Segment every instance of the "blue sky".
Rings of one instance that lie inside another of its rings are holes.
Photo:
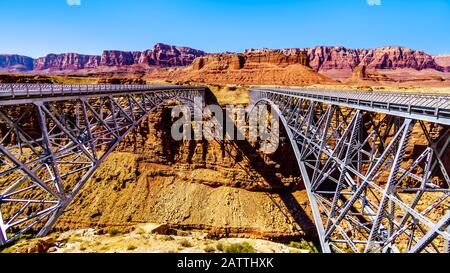
[[[307,47],[318,45],[340,45],[352,48],[369,48],[390,45],[401,45],[426,51],[432,54],[450,53],[450,0],[280,0],[118,0],[81,0],[81,5],[68,5],[68,1],[79,0],[0,0],[0,53],[15,53],[36,57],[51,53],[76,52],[87,54],[101,54],[103,49],[142,50],[150,48],[157,42],[188,46],[204,50],[208,52],[241,51],[247,48],[274,48]],[[380,5],[369,5],[368,2],[381,2]]]

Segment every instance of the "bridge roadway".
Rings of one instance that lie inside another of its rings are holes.
[[[136,85],[132,84],[128,85],[100,84],[85,84],[75,85],[53,84],[0,84],[0,105],[9,105],[29,103],[36,100],[45,102],[59,100],[66,100],[70,98],[77,98],[83,96],[107,96],[133,92],[135,93],[162,92],[177,90],[191,90],[204,91],[205,87],[180,86],[168,85]]]
[[[265,104],[271,106],[281,119],[295,154],[310,201],[310,206],[323,252],[450,252],[449,178],[450,110],[450,96],[399,93],[357,92],[334,90],[282,89],[250,89],[251,105]],[[63,212],[101,163],[126,135],[152,111],[160,105],[175,100],[192,105],[196,98],[204,99],[204,87],[136,85],[53,85],[1,84],[0,89],[0,245],[6,245],[30,230],[37,231],[39,236],[47,234]]]
[[[431,94],[400,92],[379,92],[357,91],[335,90],[297,89],[251,89],[255,92],[261,91],[273,94],[279,94],[285,96],[291,96],[323,103],[369,111],[393,115],[401,117],[427,121],[450,125],[450,94]]]

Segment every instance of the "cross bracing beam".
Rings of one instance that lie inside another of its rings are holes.
[[[145,118],[148,114],[161,105],[171,101],[193,105],[204,101],[204,87],[129,85],[14,85],[0,85],[0,246],[10,243],[31,229],[40,235],[44,235],[51,231],[58,218],[108,155],[113,151],[123,138]]]
[[[449,117],[450,97],[443,95],[434,95],[364,92],[295,90],[273,89],[251,89],[250,94],[252,105],[267,104],[273,108],[282,121],[292,145],[310,201],[311,209],[323,251],[328,252],[449,252],[450,179],[448,174],[450,170],[449,146],[450,140],[450,122]]]

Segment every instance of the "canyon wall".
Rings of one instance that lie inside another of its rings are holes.
[[[29,57],[25,56],[17,55],[0,55],[0,71],[5,70],[5,71],[18,72],[28,71],[33,69],[33,59]]]
[[[44,57],[39,58],[34,61],[34,70],[43,70],[47,69],[64,70],[73,70],[80,69],[95,68],[100,65],[100,57],[92,55],[83,55],[75,53],[68,53],[66,54],[50,54]]]
[[[436,58],[423,52],[402,47],[387,47],[372,49],[348,49],[344,47],[333,47],[320,46],[306,49],[297,48],[280,50],[264,49],[249,49],[242,53],[232,53],[212,54],[196,59],[193,64],[191,72],[173,76],[174,79],[192,81],[244,84],[294,85],[298,86],[316,84],[334,84],[338,81],[354,84],[381,83],[412,82],[416,85],[422,83],[444,85],[450,75],[444,74],[449,68],[444,57]],[[358,75],[361,71],[365,73],[371,77]],[[155,77],[168,77],[162,74]]]
[[[153,50],[147,50],[142,52],[138,51],[129,51],[107,50],[104,51],[101,56],[93,56],[73,54],[47,55],[46,57],[40,58],[35,62],[35,70],[43,70],[47,69],[66,70],[66,69],[73,70],[89,68],[94,69],[102,66],[109,67],[124,67],[136,65],[164,67],[183,66],[190,65],[195,58],[206,55],[203,51],[193,49],[186,47],[179,47],[159,43],[154,46]],[[59,61],[52,62],[53,59],[57,59]]]
[[[28,57],[16,55],[0,55],[0,69],[8,71],[19,71],[23,72],[30,71],[55,70],[70,70],[93,69],[104,67],[126,67],[134,65],[150,66],[165,67],[182,66],[190,65],[194,59],[205,55],[205,52],[186,47],[180,47],[157,43],[152,50],[147,50],[142,52],[138,51],[129,51],[105,50],[101,56],[93,55],[86,55],[75,53],[51,54],[35,59]]]
[[[438,56],[434,56],[434,59],[437,64],[443,67],[445,67],[447,72],[450,72],[450,55],[436,55]]]
[[[335,84],[339,81],[349,84],[388,84],[404,83],[408,86],[415,85],[447,86],[450,79],[450,55],[433,56],[422,51],[396,46],[383,47],[372,49],[349,49],[344,47],[320,46],[309,48],[295,48],[278,50],[272,49],[249,49],[241,53],[224,53],[208,54],[202,51],[186,47],[179,47],[158,43],[151,49],[143,51],[130,51],[106,50],[100,55],[84,55],[75,53],[59,54],[51,54],[34,60],[27,57],[15,55],[0,55],[0,71],[11,73],[24,72],[41,74],[110,77],[128,77],[180,81],[191,81],[211,83],[256,85],[260,84],[277,85],[293,85],[298,86],[320,84]],[[373,76],[365,79],[354,80],[357,68],[363,66]],[[192,64],[189,70],[183,69]],[[181,69],[171,69],[181,67]]]
[[[157,74],[148,76],[156,78],[165,77],[185,81],[192,81],[209,83],[240,84],[261,84],[284,85],[306,85],[322,83],[334,83],[334,81],[316,72],[308,66],[308,58],[305,51],[293,49],[291,50],[247,50],[244,54],[232,53],[211,54],[196,59],[193,63],[190,70],[182,71],[177,75],[163,75]]]
[[[314,236],[315,232],[307,197],[302,185],[298,168],[295,163],[295,157],[290,148],[288,140],[284,138],[278,153],[271,155],[264,155],[256,148],[245,141],[235,142],[193,141],[175,142],[170,136],[172,120],[170,107],[163,107],[154,112],[135,129],[106,160],[60,219],[58,225],[59,229],[95,226],[105,227],[109,226],[132,225],[139,223],[164,223],[174,227],[205,230],[212,236],[227,236],[268,238],[272,239],[295,238],[307,235]]]
[[[442,71],[446,69],[442,66],[437,64],[432,56],[424,52],[398,46],[392,47],[385,47],[373,49],[348,49],[344,47],[333,47],[320,46],[307,49],[310,65],[314,70],[319,71],[334,69],[348,69],[352,70],[360,65],[364,65],[369,69],[388,69],[409,68],[418,70],[431,69]]]

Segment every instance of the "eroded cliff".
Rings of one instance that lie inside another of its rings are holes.
[[[197,141],[174,142],[170,136],[171,120],[171,108],[161,108],[136,128],[107,159],[61,218],[58,225],[60,229],[79,227],[133,225],[139,223],[166,223],[175,227],[204,230],[214,237],[228,236],[251,237],[278,239],[290,239],[307,235],[314,238],[314,226],[310,219],[306,194],[303,190],[293,154],[290,150],[287,140],[283,139],[281,147],[275,155],[267,156],[257,152],[257,148],[244,141],[231,142]]]

